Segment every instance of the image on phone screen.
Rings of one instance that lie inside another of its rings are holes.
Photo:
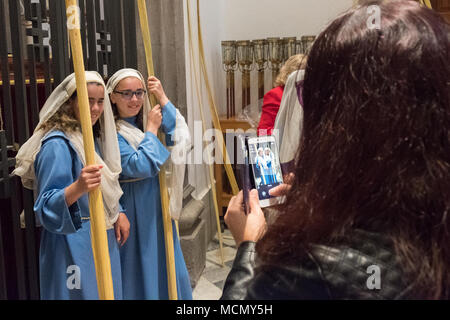
[[[269,190],[277,186],[283,182],[281,169],[278,151],[274,137],[270,136],[265,136],[261,137],[248,138],[249,161],[252,167],[253,176],[254,180],[254,184],[258,192],[261,207],[268,206],[278,203],[280,199],[270,196]]]

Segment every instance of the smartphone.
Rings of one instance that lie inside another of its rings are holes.
[[[254,184],[252,183],[250,163],[249,162],[248,150],[247,137],[243,135],[239,135],[237,138],[237,146],[239,149],[243,159],[238,159],[237,168],[238,173],[239,171],[239,180],[241,189],[243,192],[243,201],[245,215],[249,213],[249,194],[251,189],[255,188]]]
[[[278,150],[274,136],[263,136],[259,137],[247,137],[248,157],[251,170],[251,176],[254,185],[258,192],[260,207],[266,207],[282,203],[285,199],[285,197],[274,197],[269,194],[269,190],[283,183],[282,173],[279,158]]]

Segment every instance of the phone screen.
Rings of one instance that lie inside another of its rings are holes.
[[[272,198],[269,194],[269,190],[283,182],[281,168],[280,166],[278,150],[275,141],[274,137],[270,136],[250,138],[248,140],[249,161],[251,165],[256,189],[258,190],[260,200]]]

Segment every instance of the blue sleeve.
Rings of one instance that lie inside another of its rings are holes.
[[[147,131],[143,140],[138,147],[137,151],[133,149],[123,137],[118,133],[118,137],[121,156],[122,175],[131,178],[148,178],[158,175],[161,165],[167,160],[170,155],[170,153],[153,133]]]
[[[162,109],[162,122],[161,126],[162,130],[166,135],[166,144],[169,146],[173,146],[174,142],[173,141],[173,137],[176,126],[176,109],[174,105],[169,101]]]
[[[81,211],[77,202],[68,207],[66,202],[65,193],[65,188],[74,182],[72,171],[72,156],[67,142],[61,138],[52,138],[44,142],[37,156],[34,164],[37,183],[38,196],[34,206],[35,211],[44,228],[51,232],[61,234],[68,234],[76,232],[81,226]]]

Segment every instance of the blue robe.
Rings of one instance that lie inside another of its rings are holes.
[[[269,183],[267,179],[266,172],[267,169],[265,169],[266,163],[264,157],[262,157],[258,155],[255,159],[255,164],[258,170],[259,175],[261,179],[261,184],[265,185]]]
[[[264,158],[267,168],[264,169],[264,173],[266,182],[268,184],[272,184],[276,182],[272,166],[272,157],[270,156],[265,156]]]
[[[41,149],[36,158],[34,165],[36,176],[38,196],[35,202],[34,209],[43,228],[41,238],[39,259],[40,267],[40,289],[41,299],[98,299],[98,293],[93,254],[91,245],[88,194],[85,194],[68,208],[65,198],[65,188],[77,180],[83,166],[74,148],[63,132],[54,131],[44,139]],[[115,236],[114,229],[109,229],[107,235],[113,282],[115,299],[122,299],[122,281],[120,267],[120,257],[119,248]]]
[[[122,268],[123,290],[123,299],[168,299],[168,290],[165,246],[159,180],[158,176],[161,165],[171,156],[169,152],[153,133],[147,132],[136,152],[122,136],[118,134],[121,157],[122,173],[120,180],[140,179],[139,181],[120,183],[124,193],[120,201],[122,205],[127,211],[127,215],[130,222],[130,235],[127,241],[120,250]],[[182,300],[192,299],[192,292],[189,276],[181,249],[174,222],[173,221],[174,249],[178,299]],[[162,110],[163,119],[161,127],[166,134],[166,143],[170,142],[170,135],[174,132],[176,121],[176,109],[170,101]],[[136,126],[136,117],[123,119]]]

